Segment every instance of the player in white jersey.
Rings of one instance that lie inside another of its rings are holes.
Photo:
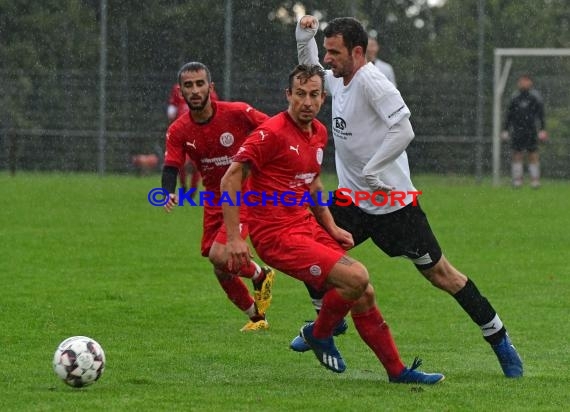
[[[332,69],[326,71],[325,86],[327,93],[332,96],[332,128],[335,145],[335,159],[340,188],[369,192],[414,191],[405,150],[415,135],[409,120],[410,112],[396,87],[377,71],[365,58],[368,36],[360,23],[352,18],[338,18],[329,22],[324,31],[325,64]],[[390,257],[404,256],[410,259],[421,273],[435,286],[449,293],[480,328],[484,338],[492,347],[506,376],[513,378],[523,376],[522,362],[498,314],[489,302],[479,291],[472,280],[460,272],[445,258],[420,205],[408,196],[405,202],[378,206],[370,202],[341,207],[333,203],[329,208],[338,226],[350,232],[356,246],[369,238]],[[318,64],[318,50],[314,37],[318,27],[317,18],[305,15],[297,24],[296,33],[298,57],[301,64]],[[308,288],[317,310],[320,293]],[[300,351],[306,350],[296,338],[291,344],[292,349]]]

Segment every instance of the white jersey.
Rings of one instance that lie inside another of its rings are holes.
[[[390,64],[379,59],[376,59],[373,63],[388,79],[389,80],[397,87],[397,85],[393,68]]]
[[[363,175],[363,168],[377,151],[391,127],[403,119],[410,116],[410,111],[395,86],[370,63],[359,69],[348,85],[344,86],[342,78],[335,78],[330,70],[326,71],[325,88],[332,97],[332,131],[335,144],[335,159],[340,188],[347,188],[353,191],[371,191]],[[384,182],[394,187],[396,191],[415,191],[410,175],[407,155],[404,151],[381,171],[379,178]],[[397,202],[393,205],[389,202],[384,206],[373,205],[370,201],[360,202],[359,207],[371,214],[386,214],[404,207]],[[413,195],[408,195],[404,200],[405,205],[411,203],[414,199]]]
[[[401,148],[389,137],[389,130],[399,122],[406,123],[410,128],[410,139],[414,137],[409,122],[410,111],[395,86],[370,62],[358,70],[348,85],[344,86],[342,78],[335,78],[331,70],[325,70],[325,89],[332,97],[332,129],[335,145],[335,161],[340,188],[350,189],[355,201],[354,191],[364,191],[369,193],[373,191],[367,183],[363,169],[373,157],[381,157],[386,154],[394,157],[374,172],[381,181],[394,188],[394,192],[416,192],[411,180],[407,156],[405,149],[410,140],[403,140],[399,143],[404,143]],[[314,38],[317,28],[301,29],[298,22],[296,32],[298,58],[300,64],[320,64],[318,58],[318,48]],[[361,201],[358,206],[368,213],[377,215],[390,213],[400,209],[414,201],[415,193],[403,198],[403,205],[398,202],[388,202],[383,206],[378,206],[369,201]],[[381,148],[384,142],[386,147]]]

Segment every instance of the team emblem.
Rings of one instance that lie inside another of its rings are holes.
[[[312,265],[309,270],[310,274],[314,276],[320,276],[322,272],[320,266],[316,265]]]
[[[234,142],[234,137],[231,133],[227,132],[224,132],[220,137],[220,144],[225,147],[230,147]]]

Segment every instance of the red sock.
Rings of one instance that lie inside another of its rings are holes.
[[[366,312],[351,315],[355,326],[363,341],[371,348],[386,370],[389,376],[399,376],[405,367],[401,359],[397,348],[388,326],[376,305]]]
[[[326,292],[323,297],[321,309],[314,324],[313,332],[313,336],[318,339],[324,339],[332,336],[333,330],[336,326],[348,313],[355,301],[346,299],[341,296],[335,288],[333,288]]]
[[[247,265],[243,265],[239,270],[239,276],[251,279],[255,275],[257,268],[253,261],[250,261]]]
[[[246,311],[254,304],[254,300],[250,295],[247,287],[241,279],[237,276],[232,276],[228,278],[223,280],[218,279],[219,283],[226,293],[229,300],[241,310]]]

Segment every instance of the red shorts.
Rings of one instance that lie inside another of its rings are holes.
[[[202,256],[207,257],[214,242],[215,242],[225,245],[227,241],[227,234],[223,219],[223,213],[221,208],[204,207],[203,218],[203,234],[201,244],[201,252]],[[249,234],[246,209],[245,207],[240,207],[240,233],[243,239],[246,239]]]
[[[250,236],[254,247],[260,257],[265,263],[278,270],[310,285],[317,290],[324,289],[326,280],[333,267],[347,252],[318,223],[312,214],[308,214],[306,218],[300,221],[297,225],[275,228],[264,226],[262,236],[256,238],[254,229]]]

